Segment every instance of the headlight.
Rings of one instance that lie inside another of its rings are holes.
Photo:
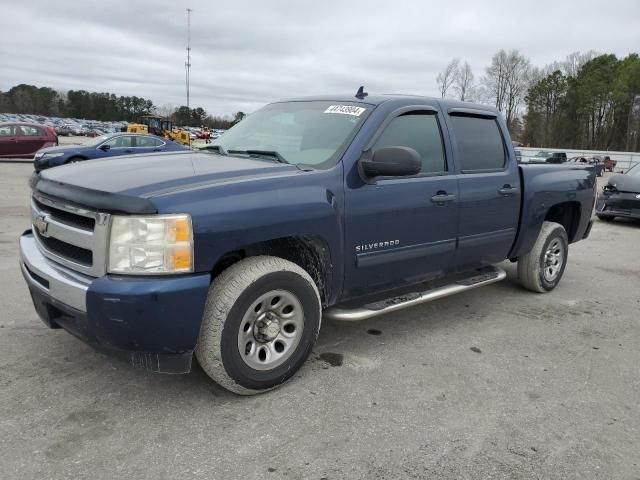
[[[59,157],[65,155],[65,153],[64,152],[48,153],[46,152],[41,155],[44,156],[48,158],[52,158]]]
[[[178,215],[130,216],[112,216],[109,248],[108,273],[139,274],[164,274],[185,273],[193,271],[193,238],[191,216],[184,214]]]

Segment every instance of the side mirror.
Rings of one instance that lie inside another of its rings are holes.
[[[372,178],[380,176],[410,176],[418,174],[422,168],[422,163],[421,158],[417,151],[409,147],[393,146],[391,147],[386,147],[375,150],[371,158],[361,158],[359,162],[362,172],[367,178]]]
[[[110,145],[106,144],[103,144],[98,148],[105,152],[110,150]]]

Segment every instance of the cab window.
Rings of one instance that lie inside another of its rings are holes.
[[[395,146],[400,146],[412,148],[421,156],[422,162],[421,174],[441,173],[446,171],[446,162],[442,138],[437,118],[435,114],[428,112],[411,112],[394,118],[387,126],[375,143],[373,149],[374,151],[379,148]]]

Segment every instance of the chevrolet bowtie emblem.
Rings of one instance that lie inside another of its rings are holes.
[[[39,215],[35,219],[34,223],[34,227],[36,228],[40,235],[45,237],[47,236],[48,226],[49,225],[47,221],[45,216]]]

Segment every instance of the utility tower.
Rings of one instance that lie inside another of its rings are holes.
[[[191,50],[190,43],[191,36],[190,31],[190,20],[192,9],[190,8],[186,8],[187,14],[187,59],[185,63],[186,77],[186,84],[187,106],[188,110],[190,106],[190,70],[191,66],[190,59],[190,54]]]

